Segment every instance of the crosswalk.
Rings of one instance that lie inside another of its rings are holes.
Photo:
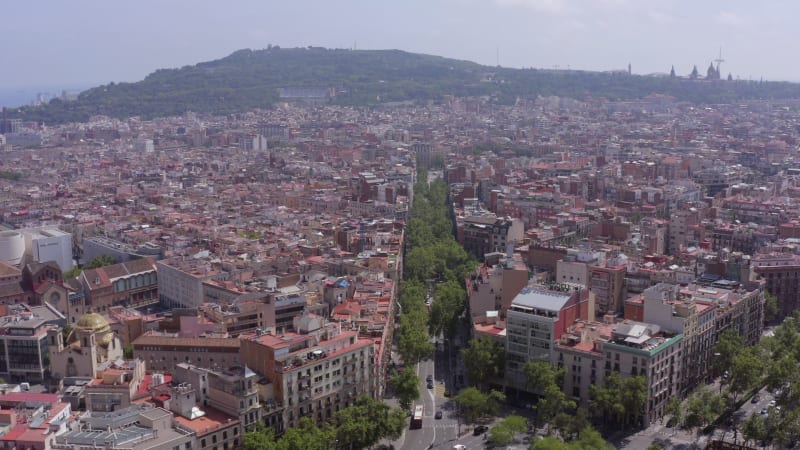
[[[437,423],[429,424],[423,424],[423,428],[451,429],[456,428],[458,427],[457,423],[449,423],[435,422]],[[463,429],[463,424],[462,427]]]

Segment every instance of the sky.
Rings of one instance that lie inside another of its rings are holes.
[[[323,0],[158,0],[115,1],[101,0],[41,0],[6,4],[0,22],[0,39],[3,43],[0,89],[14,89],[91,87],[102,83],[140,80],[156,69],[177,67],[220,58],[242,48],[262,49],[269,44],[290,47],[314,45],[331,48],[398,49],[502,66],[596,70],[625,70],[630,62],[634,74],[668,73],[673,64],[678,75],[687,75],[695,64],[702,73],[722,51],[722,75],[733,74],[733,78],[800,81],[800,60],[790,56],[800,39],[796,18],[800,16],[800,2],[777,0],[766,2],[730,0]]]

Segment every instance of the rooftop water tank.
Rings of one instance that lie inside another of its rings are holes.
[[[25,243],[24,236],[19,231],[4,231],[0,233],[0,260],[13,265],[18,265],[21,261],[25,251]]]

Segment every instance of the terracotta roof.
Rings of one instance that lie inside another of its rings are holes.
[[[157,335],[147,334],[139,337],[132,343],[136,346],[153,345],[164,345],[186,347],[215,347],[240,348],[240,341],[236,338],[182,338],[169,335]]]
[[[0,285],[0,298],[13,296],[23,294],[25,291],[20,283],[11,283],[5,284]]]

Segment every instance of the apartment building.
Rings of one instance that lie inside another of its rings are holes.
[[[499,317],[505,318],[513,300],[522,289],[527,285],[529,272],[527,268],[518,255],[513,255],[509,258],[506,254],[505,258],[489,257],[485,263],[478,267],[467,282],[467,293],[469,300],[469,309],[473,322],[484,320],[489,312],[496,311]]]
[[[604,367],[607,377],[611,370],[618,371],[624,376],[645,375],[647,383],[647,399],[641,421],[645,426],[657,418],[662,417],[667,403],[671,397],[679,393],[682,367],[681,353],[683,334],[674,335],[662,332],[658,325],[632,322],[627,323],[623,322],[615,325],[610,341],[603,344],[605,355]]]
[[[625,282],[625,278],[627,270],[626,260],[621,258],[615,258],[608,261],[603,265],[592,265],[589,269],[590,274],[588,287],[595,296],[595,313],[599,315],[604,315],[608,313],[619,313],[623,308],[623,304],[624,298],[627,292]]]
[[[716,305],[714,319],[714,336],[713,340],[715,343],[719,335],[729,328],[734,330],[743,337],[746,345],[755,345],[760,340],[763,330],[763,321],[764,293],[760,287],[743,286],[736,283],[725,283],[719,281],[709,286],[703,286],[695,284],[691,284],[681,289],[681,294],[688,297],[692,297],[695,301]]]
[[[755,276],[761,278],[766,283],[765,288],[770,294],[776,296],[782,317],[791,315],[793,311],[800,309],[800,255],[782,254],[755,255],[751,261],[752,270]]]
[[[284,406],[281,429],[298,425],[300,417],[311,417],[320,422],[333,418],[337,411],[352,405],[359,395],[376,396],[378,387],[376,369],[381,366],[375,355],[374,341],[360,338],[357,331],[341,331],[338,324],[326,323],[323,319],[313,316],[303,316],[295,319],[296,333],[273,334],[260,332],[240,336],[242,343],[242,361],[257,372],[263,374],[273,386],[273,399],[265,399],[266,404],[272,401]]]
[[[258,383],[260,376],[245,365],[234,365],[227,367],[205,368],[186,363],[178,363],[173,374],[173,379],[176,383],[191,386],[195,392],[195,402],[205,407],[210,407],[232,417],[237,417],[242,427],[241,432],[251,425],[261,422],[261,404],[258,397]]]
[[[554,344],[575,320],[594,316],[593,307],[593,296],[587,289],[567,284],[553,284],[547,287],[534,285],[525,288],[515,297],[507,314],[506,331],[506,366],[505,377],[506,385],[518,389],[527,390],[527,380],[524,370],[525,364],[530,361],[547,361],[554,365]]]
[[[239,339],[233,338],[196,337],[189,338],[181,337],[174,333],[159,333],[151,331],[138,337],[133,343],[133,356],[146,362],[149,371],[162,371],[168,373],[173,373],[178,363],[189,363],[202,367],[226,367],[240,363],[239,352],[240,344]]]
[[[524,226],[521,220],[517,218],[500,218],[492,213],[485,213],[456,217],[456,235],[457,239],[464,249],[478,258],[483,259],[485,254],[495,252],[506,252],[506,246],[518,242],[522,242]]]
[[[643,303],[643,322],[659,325],[665,331],[683,334],[682,355],[682,366],[680,387],[681,393],[686,393],[705,380],[708,375],[712,358],[712,348],[716,341],[715,318],[717,312],[718,304],[700,300],[688,292],[682,292],[680,286],[661,283],[645,290],[641,296]]]

